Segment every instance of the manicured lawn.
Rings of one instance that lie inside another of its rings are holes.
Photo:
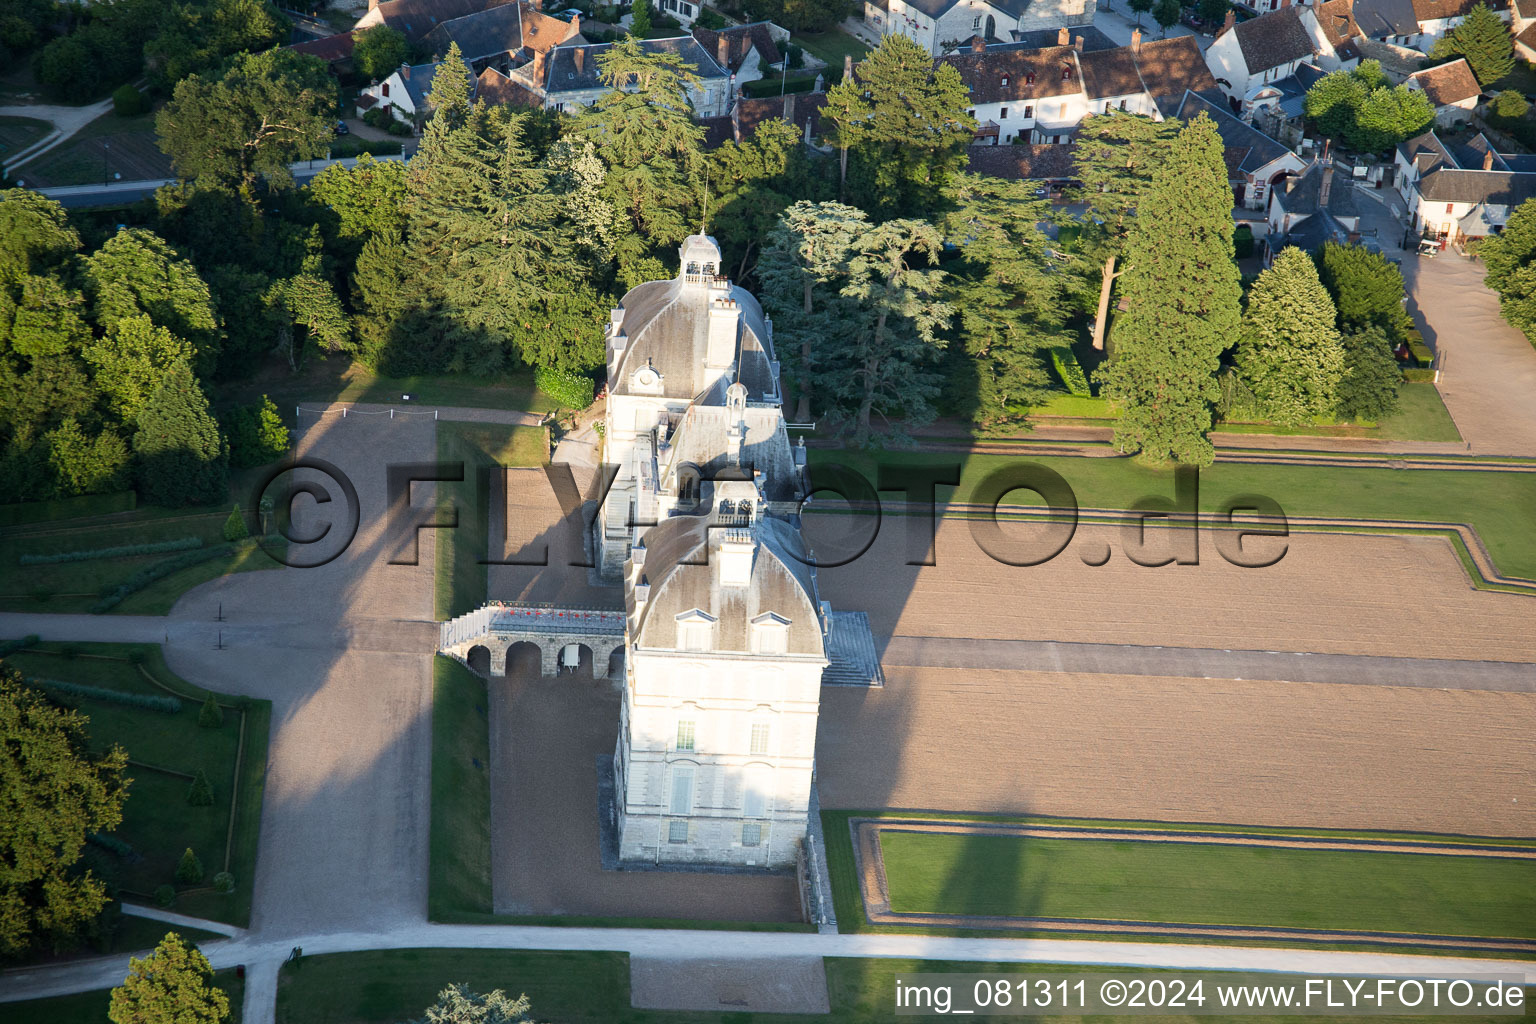
[[[560,952],[471,949],[413,949],[309,957],[283,966],[278,983],[277,1024],[387,1024],[419,1015],[445,985],[456,981],[480,992],[498,988],[512,995],[529,995],[533,1019],[568,1024],[816,1024],[886,1024],[895,1019],[892,998],[896,978],[922,972],[1011,974],[1114,974],[1120,977],[1172,976],[1170,972],[1096,966],[976,963],[932,960],[825,958],[830,1015],[646,1011],[630,1007],[628,954],[613,952]],[[1217,1019],[1166,1015],[1155,1019],[1173,1022]],[[1465,1022],[1509,1020],[1493,1016],[1455,1018]],[[1090,1020],[1082,1017],[1031,1017],[1035,1020]],[[1315,1016],[1308,1020],[1324,1022],[1346,1019]],[[1291,980],[1291,976],[1275,975],[1275,983]]]
[[[1225,501],[1242,494],[1264,494],[1278,502],[1287,515],[1465,523],[1476,529],[1500,570],[1507,575],[1536,579],[1536,474],[1465,470],[1430,470],[1219,463],[1200,473],[1200,508],[1207,513],[1222,509]],[[1173,496],[1173,470],[1147,467],[1130,458],[1076,458],[1027,454],[1022,457],[1056,471],[1070,484],[1081,508],[1126,509],[1145,495]],[[842,450],[815,450],[812,461],[835,461],[854,467],[874,481],[876,463],[962,464],[961,483],[952,500],[971,502],[978,484],[992,471],[1020,460],[1020,456],[995,454],[947,455],[904,452],[867,453]],[[1015,491],[1007,502],[1021,505],[1038,504],[1038,497],[1029,492]],[[941,487],[940,501],[949,498]]]
[[[9,116],[0,116],[0,159],[6,159],[11,155],[39,141],[48,133],[52,126],[49,122],[32,118]]]
[[[1017,917],[1085,918],[1513,937],[1536,937],[1536,861],[1360,851],[1300,850],[1140,842],[886,833],[880,837],[893,911]]]
[[[222,530],[231,508],[222,506],[187,509],[144,508],[108,516],[44,523],[8,530],[0,542],[0,566],[4,567],[5,582],[0,587],[0,610],[75,613],[90,611],[100,597],[140,571],[168,559],[191,554],[185,551],[168,551],[41,565],[20,565],[20,556],[94,550],[192,538],[201,540],[203,549],[224,545]],[[276,568],[278,564],[250,542],[230,553],[221,554],[156,581],[122,601],[111,611],[126,614],[165,614],[183,592],[204,581],[234,572]]]
[[[1392,439],[1454,442],[1463,440],[1443,402],[1436,387],[1432,382],[1406,382],[1399,390],[1399,410],[1379,423],[1380,436]]]
[[[790,42],[800,46],[827,64],[829,69],[841,73],[845,56],[851,55],[856,63],[871,51],[869,47],[840,28],[833,28],[821,33],[793,35]]]
[[[431,920],[449,920],[458,914],[490,914],[492,907],[489,818],[489,750],[486,681],[455,660],[437,656],[433,662],[433,730],[428,908]]]
[[[249,922],[271,710],[270,702],[215,694],[225,712],[222,725],[206,729],[197,724],[201,704],[209,692],[178,678],[166,668],[157,645],[83,644],[40,644],[5,660],[25,675],[150,696],[181,695],[181,710],[170,713],[53,692],[53,698],[88,715],[91,748],[102,751],[116,744],[128,751],[130,787],[122,824],[111,834],[133,847],[127,857],[89,844],[84,863],[134,901],[150,903],[158,886],[173,883],[177,863],[184,849],[191,846],[204,864],[205,883],[178,895],[174,911],[243,926]],[[187,788],[198,768],[207,773],[216,797],[212,807],[193,807],[186,803]],[[228,895],[212,891],[212,877],[226,867],[235,876],[236,890]]]
[[[110,1003],[110,988],[52,998],[0,1004],[0,1012],[9,1024],[105,1024]],[[230,1006],[229,1024],[241,1024],[243,1006],[244,980],[237,977],[233,969],[215,972],[214,983],[228,995]],[[193,933],[183,930],[183,937],[190,939]]]
[[[410,394],[412,404],[424,406],[448,406],[520,410],[541,413],[557,410],[558,404],[534,387],[532,371],[522,370],[487,379],[465,375],[395,378],[378,376],[359,364],[333,359],[311,359],[299,374],[291,374],[285,365],[220,392],[220,404],[245,404],[268,394],[286,418],[292,416],[297,403],[347,402],[402,403],[402,395]]]

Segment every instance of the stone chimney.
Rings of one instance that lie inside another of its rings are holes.
[[[1084,36],[1079,35],[1074,38],[1073,45],[1075,50],[1080,53],[1084,50]]]
[[[546,70],[547,50],[535,50],[531,64],[531,72],[534,86],[541,91],[545,89],[546,81]]]
[[[721,68],[725,70],[729,70],[730,58],[730,40],[723,32],[717,36],[716,53],[716,59]]]
[[[1331,140],[1325,142],[1325,147],[1322,159],[1322,174],[1318,200],[1318,210],[1326,210],[1329,204],[1334,167],[1330,151]]]
[[[409,81],[411,76],[411,68],[409,64],[402,62],[399,72],[403,81]]]
[[[1221,27],[1216,34],[1217,39],[1235,26],[1235,10],[1228,8],[1224,21]]]
[[[825,77],[820,71],[817,75],[813,85],[813,93],[821,93],[825,92]]]
[[[1139,53],[1141,47],[1142,37],[1141,29],[1137,28],[1131,33],[1130,47],[1134,53]]]
[[[1057,44],[1059,46],[1065,46],[1070,44],[1070,33],[1067,27],[1064,26],[1059,29]]]
[[[573,56],[576,72],[580,74],[584,73],[585,55],[585,47],[578,46],[574,50]]]
[[[722,297],[713,300],[710,305],[705,358],[706,370],[715,371],[714,378],[729,368],[735,360],[740,308],[733,299]]]
[[[571,28],[566,38],[568,39],[580,34],[581,30],[580,19],[580,14],[572,15],[570,24]]]
[[[1485,171],[1491,171],[1493,167],[1495,155],[1493,150],[1490,148],[1484,154],[1482,169]]]
[[[984,53],[986,49],[986,41],[981,35],[974,35],[971,40],[970,45],[971,51],[975,53]]]

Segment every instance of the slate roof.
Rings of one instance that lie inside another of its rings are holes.
[[[719,45],[722,38],[726,41],[728,70],[733,73],[738,72],[754,47],[759,58],[770,64],[779,63],[783,58],[770,32],[768,22],[756,22],[719,31],[696,27],[692,31],[693,38],[719,63]]]
[[[935,21],[946,12],[958,4],[961,0],[907,0],[908,6],[919,11],[931,19]],[[989,5],[1017,19],[1025,14],[1033,0],[987,0]]]
[[[1528,199],[1536,198],[1536,173],[1499,171],[1467,170],[1442,167],[1420,178],[1417,188],[1422,198],[1427,201],[1469,203],[1485,202],[1498,205],[1516,206]]]
[[[288,48],[294,51],[318,57],[328,63],[332,63],[350,58],[353,52],[355,41],[351,31],[292,45]]]
[[[1079,56],[1071,46],[1028,50],[1000,47],[989,47],[983,52],[963,51],[940,57],[938,61],[949,64],[957,70],[968,88],[972,103],[1025,101],[1076,93],[1081,89]],[[1063,80],[1063,69],[1070,69],[1070,77]]]
[[[713,651],[749,651],[752,620],[770,612],[788,620],[788,654],[825,658],[815,577],[798,530],[785,520],[760,516],[753,530],[756,543],[749,585],[728,588],[718,584],[718,558],[708,558],[706,549],[719,530],[710,530],[714,515],[670,517],[649,530],[644,539],[643,579],[650,585],[649,599],[637,608],[633,588],[625,588],[629,612],[638,616],[633,634],[639,648],[680,649],[677,617],[697,608],[714,616]]]
[[[386,0],[362,19],[374,25],[376,19],[400,31],[412,42],[421,40],[440,24],[478,12],[512,3],[512,0]]]
[[[435,56],[441,57],[446,54],[451,44],[457,41],[464,60],[468,62],[512,52],[522,47],[522,7],[516,2],[489,9],[440,23],[423,37],[422,45]]]
[[[1021,32],[1017,30],[1012,31],[1013,41],[999,44],[991,44],[993,48],[1040,49],[1058,45],[1059,29],[1041,29]],[[1092,25],[1068,27],[1072,42],[1080,35],[1083,39],[1083,53],[1116,48],[1121,45]],[[1536,4],[1536,0],[1529,1]]]
[[[1390,36],[1411,36],[1419,33],[1418,19],[1415,14],[1413,0],[1354,0],[1352,13],[1357,24],[1365,36],[1376,40]]]
[[[1417,82],[1430,102],[1437,107],[1450,105],[1480,96],[1482,90],[1465,57],[1411,75],[1409,80]]]
[[[1310,57],[1314,51],[1314,42],[1303,23],[1297,7],[1287,7],[1237,24],[1233,29],[1246,66],[1250,74],[1258,73],[1292,61]]]
[[[1291,152],[1284,145],[1229,113],[1224,104],[1216,103],[1195,93],[1187,93],[1175,115],[1182,121],[1191,121],[1203,112],[1210,116],[1223,140],[1224,152],[1230,175],[1234,180],[1259,169]]]
[[[534,92],[515,80],[492,68],[487,68],[477,78],[477,98],[482,98],[492,105],[501,105],[540,109],[544,101]]]
[[[399,71],[403,86],[411,98],[414,108],[418,111],[425,109],[432,82],[441,63],[432,63],[412,66]]]
[[[822,136],[822,116],[827,98],[825,93],[803,93],[778,97],[738,99],[733,108],[732,118],[742,141],[752,137],[761,123],[772,118],[779,118],[792,122],[802,133],[808,119],[811,124],[811,140],[816,140]]]
[[[598,58],[613,44],[603,43],[555,47],[548,51],[546,87],[547,93],[582,91],[603,88]],[[702,79],[727,78],[729,73],[720,68],[711,56],[690,35],[672,38],[643,40],[641,46],[649,53],[668,52],[678,54],[686,65],[693,65],[697,76]]]
[[[1318,212],[1322,181],[1325,171],[1321,161],[1316,161],[1300,175],[1287,178],[1284,183],[1275,190],[1275,197],[1288,213],[1314,214]],[[1359,215],[1356,191],[1348,175],[1335,169],[1332,178],[1327,209],[1331,215],[1353,217]]]
[[[1016,180],[1064,181],[1073,178],[1075,174],[1073,159],[1075,144],[1014,145],[971,145],[967,151],[970,173]]]

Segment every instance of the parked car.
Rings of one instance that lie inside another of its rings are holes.
[[[1437,240],[1429,239],[1421,239],[1418,248],[1418,255],[1425,258],[1433,258],[1440,253],[1440,244]]]
[[[347,135],[351,132],[345,121],[338,120],[333,128],[335,136],[342,136]]]

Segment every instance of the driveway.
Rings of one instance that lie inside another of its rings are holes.
[[[1415,322],[1438,355],[1441,371],[1440,394],[1472,453],[1536,456],[1536,416],[1532,413],[1536,386],[1536,349],[1522,333],[1508,325],[1500,315],[1498,296],[1484,285],[1485,268],[1482,263],[1447,252],[1433,259],[1406,256],[1402,264]]]

